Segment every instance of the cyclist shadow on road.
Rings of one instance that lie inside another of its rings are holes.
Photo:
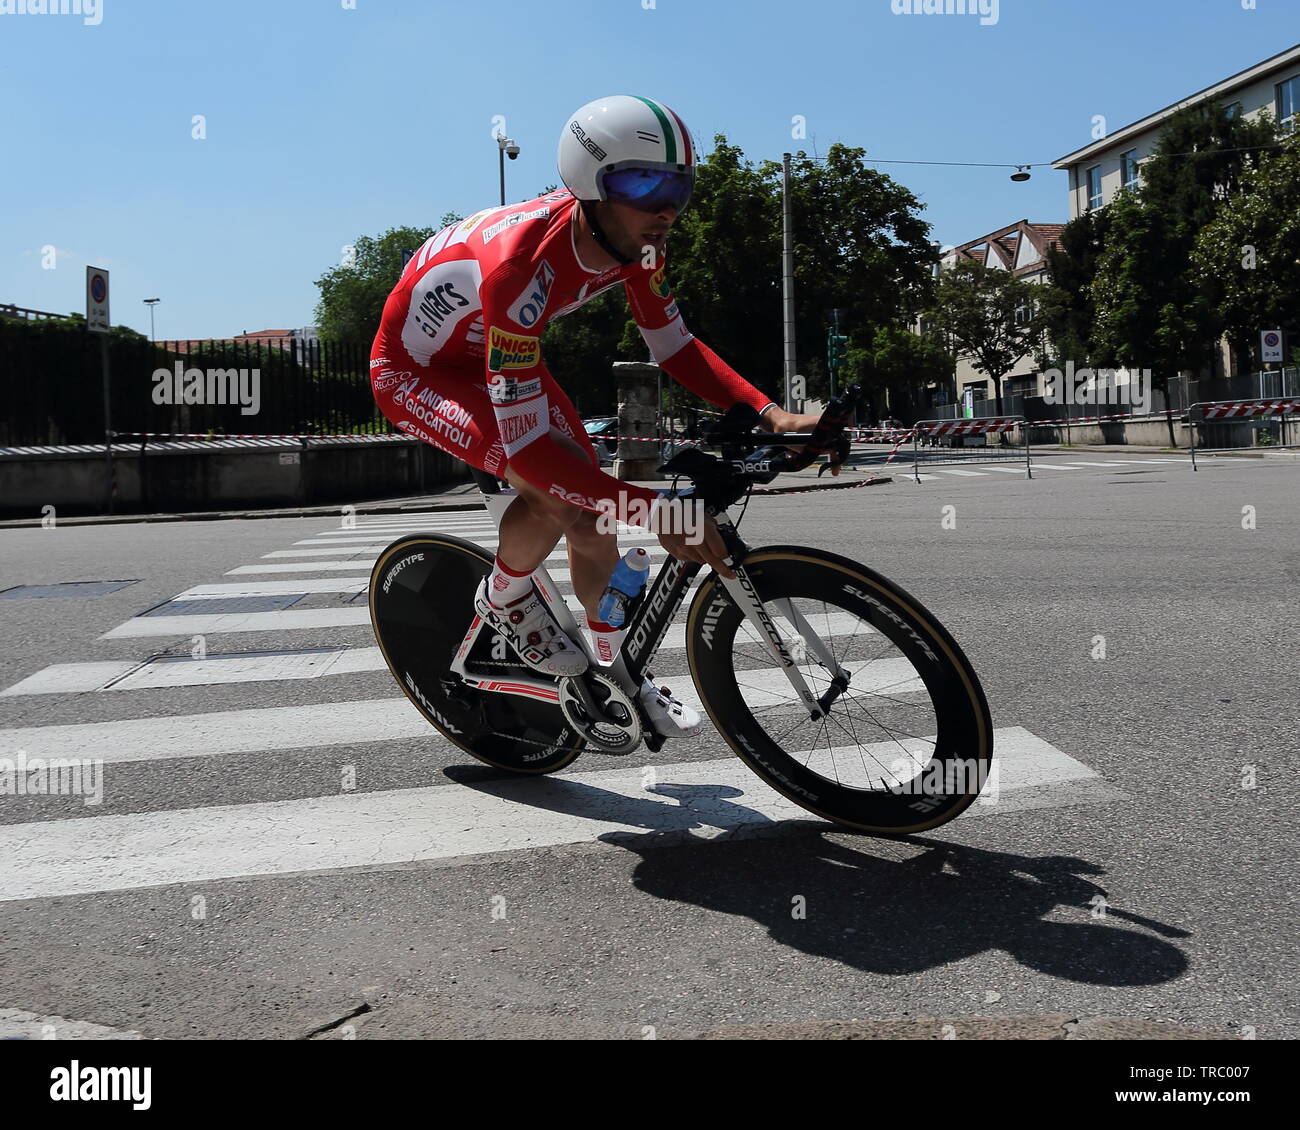
[[[607,832],[598,838],[641,856],[632,877],[637,889],[649,895],[751,919],[765,926],[773,940],[810,954],[829,957],[865,971],[897,975],[922,972],[988,950],[1003,950],[1026,966],[1046,974],[1083,983],[1116,986],[1157,984],[1178,978],[1189,968],[1182,950],[1160,937],[1187,938],[1191,932],[1107,904],[1105,889],[1085,876],[1105,875],[1104,867],[1076,857],[1023,855],[969,847],[918,836],[890,840],[863,836],[848,845],[830,837],[853,834],[818,821],[772,820],[732,800],[744,792],[728,785],[652,784],[647,792],[678,801],[677,806],[606,791],[583,782],[556,778],[533,782],[469,781],[470,774],[455,774],[464,784],[552,811],[647,828],[648,832]],[[725,836],[705,839],[693,832],[712,826]],[[1062,908],[1078,921],[1047,921]],[[1147,933],[1118,925],[1119,921],[1143,927]]]

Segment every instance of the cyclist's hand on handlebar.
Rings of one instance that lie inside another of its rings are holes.
[[[821,419],[820,415],[814,414],[796,414],[785,411],[778,407],[773,407],[760,418],[760,426],[775,433],[782,433],[796,431],[811,431]]]
[[[712,567],[722,576],[729,579],[734,578],[734,571],[723,562],[728,553],[715,520],[708,516],[702,516],[701,522],[680,532],[657,532],[658,540],[669,555],[685,561],[697,561]]]
[[[815,414],[796,414],[785,411],[777,406],[764,413],[760,420],[760,426],[775,433],[796,432],[810,432],[821,422],[822,416]],[[840,472],[840,465],[832,464],[830,468],[832,476],[838,476]]]

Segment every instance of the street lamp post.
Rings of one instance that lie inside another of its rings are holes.
[[[498,143],[499,151],[500,205],[505,205],[505,184],[504,163],[507,156],[513,161],[517,158],[520,152],[520,148],[512,139],[499,135],[496,139]]]
[[[152,344],[155,340],[154,313],[154,307],[160,302],[160,298],[155,297],[142,300],[149,307],[151,322],[151,333],[150,338]]]

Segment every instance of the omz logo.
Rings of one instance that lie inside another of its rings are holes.
[[[388,594],[396,576],[411,563],[415,561],[423,561],[425,556],[422,552],[405,558],[400,561],[390,569],[383,582],[383,590],[385,594]]]
[[[853,595],[869,603],[885,616],[904,630],[916,645],[932,663],[938,664],[939,660],[927,643],[913,628],[894,611],[869,594],[847,583],[842,588]]]
[[[543,261],[528,286],[509,308],[507,312],[511,320],[527,328],[536,324],[544,312],[555,277],[555,273],[548,262]]]
[[[463,731],[455,726],[428,701],[409,672],[404,672],[407,686],[420,703],[437,722],[441,726],[452,734],[462,735]]]
[[[589,138],[576,119],[570,122],[570,129],[583,147],[599,162],[604,162],[607,156],[606,151]]]
[[[731,602],[726,592],[721,592],[711,603],[706,611],[701,630],[701,636],[708,647],[712,648],[719,619]]]

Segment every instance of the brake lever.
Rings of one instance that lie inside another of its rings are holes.
[[[842,435],[837,441],[829,459],[819,467],[817,474],[818,479],[828,469],[837,470],[846,462],[850,449],[850,440]]]

